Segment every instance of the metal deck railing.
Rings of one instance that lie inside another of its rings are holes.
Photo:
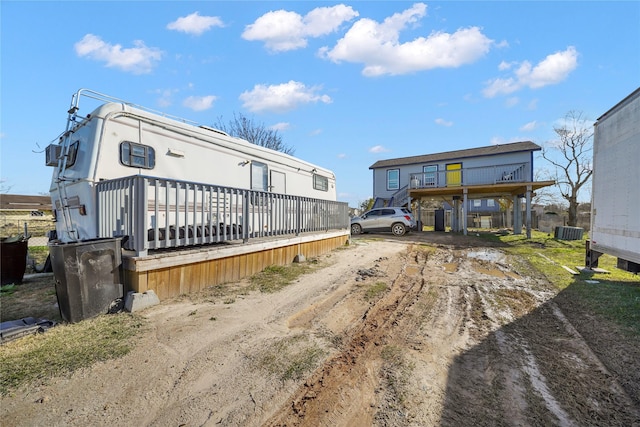
[[[432,172],[414,173],[410,174],[409,189],[437,188],[455,186],[488,185],[516,182],[525,182],[531,179],[529,163],[511,164],[482,167],[466,168],[452,170],[441,170]]]
[[[124,248],[143,256],[149,250],[184,247],[240,240],[247,243],[250,239],[274,236],[294,236],[306,232],[316,232],[349,228],[349,211],[347,203],[183,181],[147,176],[136,175],[128,177],[98,182],[97,187],[97,212],[98,234],[99,238],[121,237],[128,236],[123,242]]]

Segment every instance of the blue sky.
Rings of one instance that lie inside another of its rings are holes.
[[[1,22],[0,131],[2,188],[13,194],[47,194],[52,170],[44,165],[42,149],[64,130],[71,95],[83,87],[207,125],[229,120],[238,112],[279,131],[285,145],[294,147],[296,156],[335,171],[340,200],[355,206],[372,195],[372,173],[368,168],[378,160],[527,140],[542,144],[554,139],[553,127],[571,110],[582,112],[593,121],[637,88],[640,83],[640,2],[482,2],[424,2],[384,1],[324,2],[302,1],[218,1],[36,2],[3,0],[0,6]],[[536,167],[547,167],[542,159],[536,159]]]

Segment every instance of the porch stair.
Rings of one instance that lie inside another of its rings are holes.
[[[409,202],[408,189],[408,185],[399,190],[395,193],[388,199],[380,197],[376,197],[372,208],[376,208],[396,206],[401,207],[407,206]]]

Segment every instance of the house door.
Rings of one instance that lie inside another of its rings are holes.
[[[462,167],[462,163],[453,163],[446,165],[447,176],[446,180],[447,182],[447,186],[460,186],[462,179],[462,173],[461,169]]]
[[[270,173],[270,177],[271,181],[269,189],[270,192],[281,194],[286,194],[286,176],[284,173],[272,170]]]

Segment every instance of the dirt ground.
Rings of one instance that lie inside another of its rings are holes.
[[[240,292],[233,298],[206,293],[164,302],[143,312],[149,324],[134,350],[127,356],[36,385],[27,386],[0,400],[1,425],[32,426],[146,425],[153,426],[640,426],[640,351],[636,342],[628,342],[613,326],[597,322],[531,270],[525,260],[515,259],[477,239],[429,240],[426,245],[411,235],[401,239],[358,237],[350,247],[319,258],[320,268],[277,293]],[[227,285],[241,290],[246,282]]]

